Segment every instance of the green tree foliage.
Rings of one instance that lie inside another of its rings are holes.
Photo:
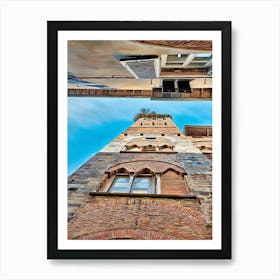
[[[140,118],[143,114],[157,114],[156,112],[151,110],[152,109],[146,108],[141,108],[139,113],[137,113],[134,117],[134,122]]]

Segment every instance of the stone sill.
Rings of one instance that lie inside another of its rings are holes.
[[[161,151],[120,151],[120,153],[143,153],[141,154],[145,153],[149,153],[164,154],[175,154],[178,152],[176,151],[172,151],[168,152],[167,150],[167,152]]]
[[[186,199],[198,200],[197,196],[193,195],[176,195],[158,194],[137,194],[121,193],[117,193],[99,192],[90,192],[89,195],[94,196],[106,196],[125,197],[140,197],[163,198],[167,198]]]

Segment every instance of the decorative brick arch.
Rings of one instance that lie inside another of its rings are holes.
[[[106,240],[119,239],[126,240],[124,239],[139,240],[176,240],[181,239],[181,238],[175,235],[153,230],[139,229],[134,229],[129,228],[125,229],[113,229],[101,232],[95,233],[86,234],[82,236],[79,236],[78,240],[101,240],[99,239]]]
[[[169,162],[154,160],[132,160],[130,161],[120,162],[110,167],[106,172],[106,173],[110,175],[108,176],[116,174],[118,170],[122,168],[127,170],[127,171],[132,173],[141,174],[143,169],[146,168],[150,170],[151,174],[157,174],[155,173],[161,174],[165,173],[168,170],[172,170],[179,174],[184,175],[186,175],[186,172],[182,167]]]
[[[155,172],[149,168],[143,167],[145,168],[140,169],[134,173],[134,176],[137,176],[141,174],[150,174],[155,175]]]
[[[129,145],[128,145],[125,147],[129,150],[136,148],[138,148],[140,151],[140,147],[136,144],[134,143]]]
[[[114,238],[149,239],[171,239],[200,240],[211,239],[211,230],[206,227],[206,220],[202,213],[198,200],[184,198],[180,199],[164,198],[157,198],[157,200],[147,197],[139,197],[123,196],[119,197],[106,195],[106,199],[99,196],[91,198],[87,205],[78,209],[75,218],[69,222],[68,233],[69,239],[110,239]]]
[[[124,167],[123,166],[119,166],[114,172],[115,173],[120,173],[129,174],[129,170],[128,170]]]

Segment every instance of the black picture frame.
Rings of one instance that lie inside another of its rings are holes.
[[[47,26],[47,63],[48,67],[47,72],[47,87],[48,97],[47,102],[48,122],[47,126],[48,138],[48,161],[47,165],[48,171],[48,180],[47,203],[48,209],[47,216],[47,258],[50,259],[231,259],[231,22],[227,21],[186,21],[182,22],[164,21],[160,22],[152,21],[121,21],[117,22],[111,21],[48,21]],[[221,67],[222,83],[222,106],[221,110],[222,114],[222,135],[221,139],[222,147],[222,168],[221,172],[222,176],[221,180],[222,184],[222,202],[221,209],[222,223],[221,250],[155,250],[62,250],[58,249],[58,141],[58,31],[67,31],[68,30],[82,31],[85,30],[107,30],[111,31],[118,30],[191,30],[195,31],[208,30],[216,30],[221,31],[222,39],[222,63]]]

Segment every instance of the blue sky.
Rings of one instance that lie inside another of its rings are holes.
[[[147,98],[103,98],[81,97],[68,97],[68,175],[71,174],[91,157],[133,123],[133,117],[139,112],[141,108],[148,108],[157,112],[171,114],[175,123],[183,131],[184,124],[199,125],[212,125],[212,101],[154,101]]]

